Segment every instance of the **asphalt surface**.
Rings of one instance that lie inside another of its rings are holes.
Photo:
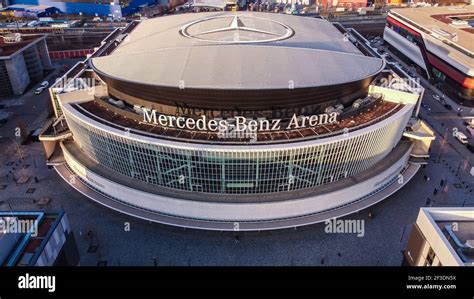
[[[50,98],[49,93],[47,88],[37,95],[34,93],[36,88],[40,86],[41,82],[48,81],[50,87],[62,72],[62,66],[67,65],[71,68],[79,59],[69,59],[67,60],[53,63],[54,70],[51,72],[43,79],[27,91],[22,95],[6,99],[0,99],[0,104],[3,107],[0,111],[0,119],[6,118],[7,122],[0,127],[0,139],[5,138],[15,138],[16,128],[23,124],[25,128],[29,131],[42,127],[45,120],[53,111]]]

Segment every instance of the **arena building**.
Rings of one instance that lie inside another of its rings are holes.
[[[403,81],[387,68],[384,60],[371,56],[353,36],[325,20],[278,14],[240,12],[236,13],[212,13],[183,14],[133,22],[125,28],[114,31],[90,57],[77,65],[50,89],[56,117],[46,124],[41,135],[48,161],[71,186],[94,201],[117,211],[151,221],[185,227],[215,230],[260,230],[295,227],[349,214],[366,208],[390,196],[410,180],[427,158],[433,132],[416,117],[421,96]]]
[[[450,95],[455,100],[465,106],[474,106],[474,27],[474,5],[465,6],[450,6],[393,9],[389,12],[383,38],[390,46],[394,50],[408,62],[417,67],[419,73]]]

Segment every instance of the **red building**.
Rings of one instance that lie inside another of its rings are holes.
[[[407,62],[415,65],[421,74],[446,92],[460,103],[467,106],[474,106],[474,45],[473,40],[474,30],[472,26],[474,17],[474,6],[468,6],[462,7],[450,6],[432,7],[395,9],[389,13],[384,33],[384,39],[396,53],[401,55]]]

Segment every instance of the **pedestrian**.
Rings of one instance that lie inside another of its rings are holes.
[[[448,191],[448,186],[447,185],[442,189],[442,193],[447,193]]]
[[[37,177],[36,176],[34,177],[35,183],[36,183],[40,182],[39,181]]]

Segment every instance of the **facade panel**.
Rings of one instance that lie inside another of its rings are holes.
[[[83,121],[71,112],[72,106],[67,106],[66,119],[76,142],[89,158],[111,170],[134,179],[165,188],[207,193],[240,194],[258,194],[297,190],[315,187],[340,180],[366,170],[385,157],[398,143],[411,112],[411,108],[403,110],[392,117],[382,125],[363,129],[364,133],[355,132],[326,143],[302,144],[297,142],[281,148],[275,147],[262,150],[261,146],[243,146],[239,149],[230,149],[222,150],[217,146],[213,149],[207,149],[184,142],[181,148],[170,145],[140,141],[140,136],[129,133],[117,134],[113,129],[103,125],[91,125],[94,120]]]

